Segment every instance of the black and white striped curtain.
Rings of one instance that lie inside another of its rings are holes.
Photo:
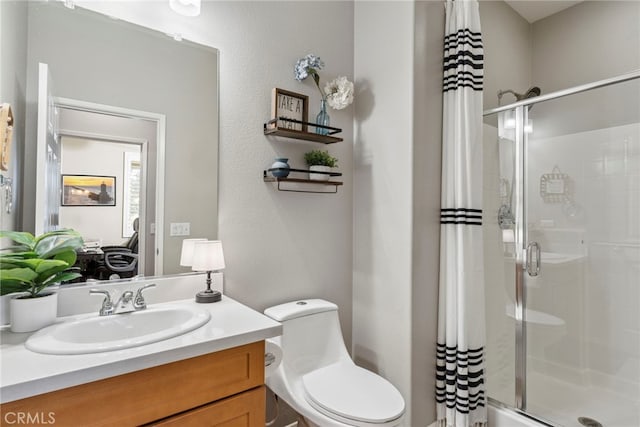
[[[483,49],[477,0],[446,0],[446,27],[444,44],[443,119],[443,151],[441,213],[440,272],[436,388],[438,426],[470,427],[487,425],[484,368],[485,328],[482,217],[482,121]]]

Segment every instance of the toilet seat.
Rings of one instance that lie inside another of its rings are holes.
[[[325,415],[344,423],[356,426],[384,425],[393,422],[402,416],[405,409],[404,400],[398,390],[387,380],[369,371],[352,364],[343,362],[329,365],[306,374],[302,377],[305,393],[305,398],[310,405]]]

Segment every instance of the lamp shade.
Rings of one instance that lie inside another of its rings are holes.
[[[198,16],[200,13],[201,4],[201,0],[169,0],[169,4],[172,10],[176,11],[175,12],[185,16]]]
[[[199,241],[202,242],[207,241],[207,239],[201,238],[193,238],[189,239],[184,239],[182,244],[182,248],[180,262],[180,266],[186,266],[190,267],[193,263],[193,256],[195,243]]]
[[[220,270],[225,268],[225,263],[221,241],[202,241],[198,242],[195,242],[193,256],[192,270],[197,271],[211,271]]]

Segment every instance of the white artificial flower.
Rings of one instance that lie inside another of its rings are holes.
[[[331,108],[338,110],[343,109],[352,103],[354,99],[354,86],[352,82],[348,81],[346,77],[342,76],[336,78],[325,85],[324,90],[327,102]]]

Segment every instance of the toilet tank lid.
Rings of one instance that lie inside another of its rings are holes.
[[[338,309],[336,304],[320,299],[306,299],[286,303],[267,308],[264,312],[265,315],[275,320],[280,322],[314,314],[330,311],[334,311]]]

